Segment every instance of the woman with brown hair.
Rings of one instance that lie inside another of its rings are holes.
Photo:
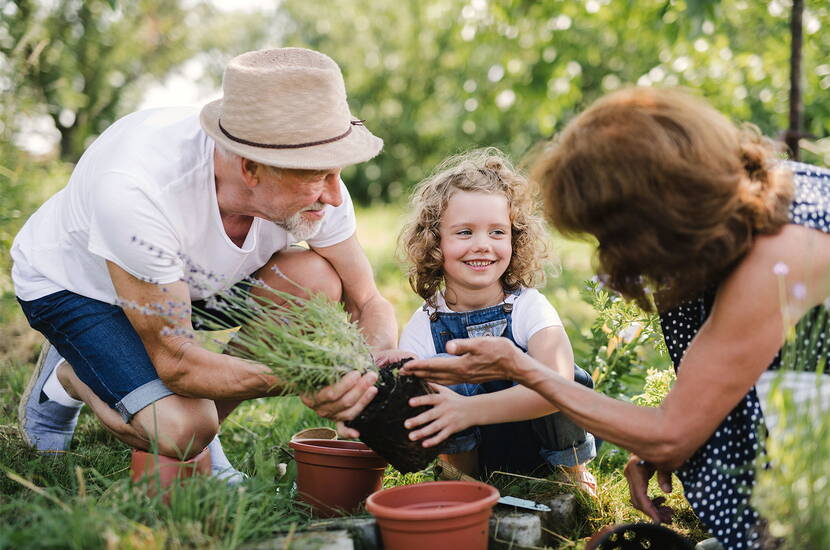
[[[830,292],[830,171],[807,165],[776,160],[773,143],[748,128],[740,129],[706,103],[682,91],[632,88],[605,96],[570,123],[559,139],[543,152],[534,167],[535,178],[542,184],[548,219],[565,235],[589,234],[597,239],[598,270],[607,285],[648,310],[659,310],[666,344],[678,372],[677,382],[659,408],[644,408],[596,394],[545,369],[530,357],[517,354],[498,337],[450,341],[446,351],[459,357],[412,361],[403,370],[443,384],[509,378],[534,389],[585,429],[632,452],[626,472],[634,505],[658,522],[665,518],[647,494],[647,482],[656,471],[662,490],[671,491],[671,472],[676,472],[684,485],[686,497],[707,528],[727,549],[755,548],[761,535],[759,518],[750,501],[770,373],[780,365],[779,352],[792,322],[816,318]],[[819,363],[830,355],[827,338],[822,338],[814,356]]]

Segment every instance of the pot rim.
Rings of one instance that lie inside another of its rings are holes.
[[[395,487],[378,491],[370,495],[366,501],[366,508],[371,514],[385,519],[418,521],[461,516],[472,514],[491,508],[499,498],[499,492],[495,487],[479,481],[431,481]],[[422,509],[410,509],[391,506],[379,503],[378,500],[394,493],[412,492],[421,490],[427,485],[434,488],[439,485],[447,487],[451,486],[458,487],[479,487],[484,489],[482,496],[473,501],[461,502],[436,508]]]
[[[289,446],[296,451],[322,455],[341,456],[365,458],[382,458],[362,442],[345,440],[321,439],[302,439],[289,441]]]

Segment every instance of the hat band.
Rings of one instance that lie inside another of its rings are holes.
[[[235,136],[228,132],[221,124],[221,119],[217,119],[218,125],[224,135],[233,141],[244,145],[262,148],[275,149],[291,149],[302,148],[326,144],[343,139],[349,135],[352,131],[353,126],[362,125],[365,120],[352,120],[348,129],[343,133],[337,136],[323,140],[296,144],[264,144],[243,139]]]

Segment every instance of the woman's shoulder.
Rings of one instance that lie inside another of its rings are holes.
[[[747,258],[771,258],[780,261],[789,260],[793,264],[813,264],[830,255],[830,233],[807,226],[794,223],[790,223],[783,226],[780,231],[772,235],[760,235],[755,239]]]
[[[767,285],[764,280],[777,280],[785,284],[785,290],[799,301],[807,303],[813,302],[820,303],[828,296],[827,278],[830,273],[830,233],[807,226],[791,223],[786,225],[775,235],[763,235],[756,238],[749,252],[736,269],[733,277],[745,284]]]

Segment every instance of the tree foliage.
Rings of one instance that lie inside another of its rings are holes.
[[[541,139],[555,134],[573,115],[602,94],[625,85],[685,86],[697,90],[736,120],[749,120],[774,137],[786,127],[789,62],[789,4],[783,1],[753,2],[742,0],[646,0],[637,3],[609,0],[531,2],[524,0],[424,0],[416,3],[391,0],[317,1],[285,0],[281,8],[288,19],[286,43],[320,49],[342,64],[355,116],[367,119],[367,126],[386,140],[385,153],[376,160],[354,168],[346,177],[359,200],[395,198],[446,155],[475,146],[496,145],[519,157]],[[823,1],[811,0],[805,12],[805,128],[817,137],[830,133],[830,102],[824,98],[830,85],[830,39],[825,31],[830,23],[830,7]]]
[[[3,56],[2,71],[5,78],[0,85],[3,94],[13,94],[19,98],[3,118],[14,127],[17,115],[49,114],[60,134],[60,155],[65,160],[76,161],[89,142],[116,119],[134,108],[148,85],[159,80],[195,54],[203,36],[195,25],[207,12],[199,5],[187,10],[181,0],[140,0],[133,2],[114,0],[58,0],[49,3],[26,0],[14,0],[3,5],[0,23],[0,52]]]

